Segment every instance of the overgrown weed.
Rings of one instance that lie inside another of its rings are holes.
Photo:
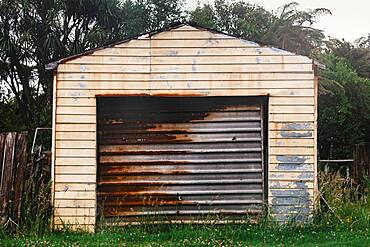
[[[125,227],[118,227],[111,224],[104,224],[104,218],[99,220],[100,224],[95,235],[78,232],[72,232],[68,226],[55,233],[50,230],[50,215],[51,211],[50,198],[50,183],[42,183],[38,193],[36,205],[26,200],[22,208],[23,215],[21,227],[17,231],[15,237],[19,239],[32,239],[38,243],[43,239],[53,242],[58,240],[65,241],[73,241],[79,244],[82,241],[91,241],[88,239],[101,239],[102,243],[121,243],[124,247],[126,243],[156,246],[164,245],[178,241],[180,246],[185,245],[193,246],[204,245],[212,246],[217,245],[224,245],[242,246],[246,243],[252,243],[256,242],[265,245],[284,243],[294,245],[305,241],[309,243],[309,238],[317,235],[330,241],[330,234],[334,235],[338,232],[344,233],[349,231],[358,232],[362,237],[357,241],[362,241],[368,235],[370,220],[369,187],[365,186],[363,190],[347,179],[342,178],[339,173],[333,173],[319,172],[319,188],[321,195],[321,201],[314,215],[313,222],[301,223],[293,218],[285,224],[277,223],[265,210],[262,216],[252,222],[250,217],[246,216],[242,223],[219,224],[222,218],[209,216],[209,224],[153,224],[154,220],[158,221],[158,217],[149,216],[143,218],[140,225],[129,225]],[[10,233],[0,228],[0,239],[9,239]],[[33,190],[33,181],[27,181],[25,193]],[[160,220],[167,221],[161,215]],[[329,233],[328,237],[323,233]]]
[[[359,228],[362,229],[370,229],[370,212],[369,189],[368,184],[364,184],[363,190],[359,186],[353,183],[352,179],[347,179],[340,176],[339,172],[333,173],[319,172],[319,180],[320,204],[314,218],[314,224],[317,225],[332,227],[345,227],[349,229]]]

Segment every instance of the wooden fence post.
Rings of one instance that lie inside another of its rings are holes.
[[[12,218],[17,221],[20,219],[21,213],[21,208],[23,196],[23,192],[25,179],[25,173],[27,162],[27,137],[26,133],[20,134],[18,133],[17,137],[16,148],[14,168],[16,172],[14,174],[13,188],[14,194],[12,207]]]
[[[357,184],[361,184],[363,181],[364,177],[370,177],[370,143],[362,143],[360,144],[356,144],[354,150],[354,162],[352,168],[352,175],[354,180]]]

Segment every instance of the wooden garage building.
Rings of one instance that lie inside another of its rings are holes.
[[[145,34],[75,56],[66,58],[48,66],[55,69],[54,83],[52,188],[54,209],[53,222],[56,229],[64,224],[93,231],[99,220],[120,224],[140,221],[146,219],[181,222],[207,221],[215,215],[222,220],[241,220],[247,215],[260,215],[266,205],[272,217],[279,221],[310,219],[312,215],[317,187],[316,157],[317,81],[313,59],[278,49],[261,45],[198,26],[186,24],[177,24],[163,30]]]

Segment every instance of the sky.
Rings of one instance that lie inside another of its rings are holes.
[[[319,8],[327,8],[333,13],[330,15],[322,16],[317,22],[314,27],[325,31],[325,35],[340,39],[344,39],[347,41],[353,42],[358,38],[366,36],[370,33],[370,0],[292,0],[244,0],[247,2],[254,4],[258,4],[271,11],[275,11],[280,6],[294,1],[299,3],[298,10],[303,10]],[[215,0],[187,0],[186,2],[190,8],[194,8],[197,4],[197,2],[204,3],[213,3]],[[228,1],[233,2],[233,0]]]

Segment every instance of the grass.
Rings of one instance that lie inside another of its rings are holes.
[[[9,234],[9,229],[0,230],[0,246],[337,246],[370,246],[370,182],[361,190],[349,180],[344,179],[337,173],[327,173],[321,172],[319,176],[321,197],[320,207],[315,213],[313,223],[305,225],[291,223],[284,225],[277,225],[265,218],[258,224],[200,225],[195,224],[187,225],[155,225],[147,223],[141,226],[130,226],[119,228],[101,226],[96,234],[68,231],[54,232],[48,230],[48,217],[42,214],[48,214],[49,210],[45,207],[40,206],[36,209],[42,213],[32,223],[30,219],[24,221],[24,227],[20,227],[14,232]],[[45,196],[40,196],[40,205],[48,201],[48,192]]]
[[[370,246],[370,236],[369,229],[356,229],[324,227],[311,226],[293,227],[263,227],[256,225],[220,225],[216,226],[196,225],[158,225],[150,229],[136,226],[117,229],[102,230],[95,234],[64,232],[55,232],[43,236],[31,235],[22,235],[11,236],[6,234],[0,236],[1,246],[350,246]]]
[[[362,189],[355,185],[351,180],[342,178],[338,173],[331,173],[319,172],[319,182],[320,180],[319,188],[321,195],[321,205],[315,216],[315,224],[320,225],[345,226],[349,229],[370,229],[370,185],[369,181],[364,181],[364,185]]]

